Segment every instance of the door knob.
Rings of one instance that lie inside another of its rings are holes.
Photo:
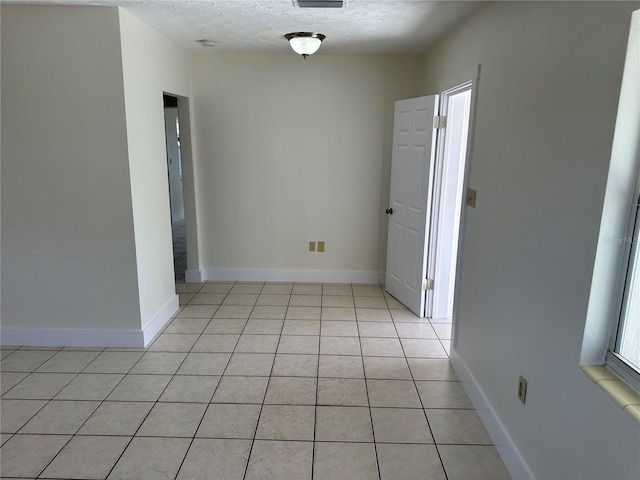
[[[393,208],[388,208],[385,210],[386,214],[393,214]]]

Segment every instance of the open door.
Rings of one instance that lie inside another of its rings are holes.
[[[389,218],[385,289],[419,317],[425,317],[425,285],[427,261],[427,235],[431,212],[435,148],[434,116],[438,110],[438,95],[396,101],[395,105],[390,197],[390,206],[386,211]]]

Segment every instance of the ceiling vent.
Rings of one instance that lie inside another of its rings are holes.
[[[342,8],[346,2],[346,0],[293,0],[293,4],[301,8]]]

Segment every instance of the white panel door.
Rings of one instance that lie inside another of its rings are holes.
[[[438,107],[438,95],[399,101],[395,103],[390,199],[388,214],[388,238],[385,289],[418,316],[423,317],[425,313],[425,292],[422,288],[422,282],[426,277],[427,232],[430,219],[435,146],[433,119]]]

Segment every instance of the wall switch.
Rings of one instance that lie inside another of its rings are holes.
[[[517,396],[524,405],[526,399],[527,383],[526,379],[523,378],[525,377],[520,376],[519,379],[518,388],[518,392]]]
[[[311,252],[315,252],[316,250],[316,242],[312,241],[310,241],[309,244],[309,251]]]
[[[477,191],[473,189],[469,188],[467,190],[466,200],[466,204],[474,209],[476,205],[476,199]]]
[[[325,241],[318,241],[317,244],[317,251],[320,252],[325,252]]]

